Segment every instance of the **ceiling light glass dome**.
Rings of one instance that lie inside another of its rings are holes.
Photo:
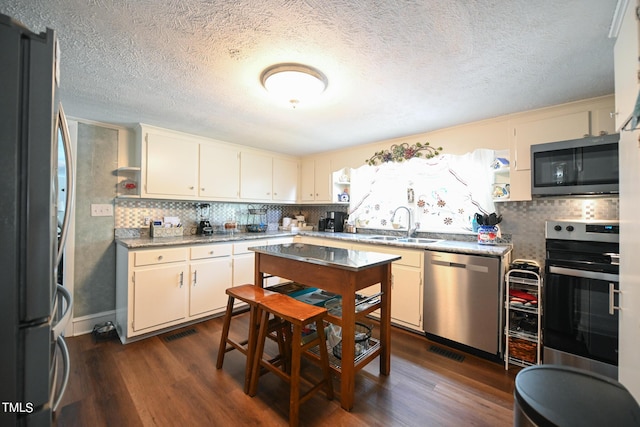
[[[317,69],[302,64],[290,63],[273,65],[264,70],[261,76],[261,83],[269,93],[293,105],[294,109],[297,104],[311,100],[320,95],[327,87],[328,81],[325,75]]]

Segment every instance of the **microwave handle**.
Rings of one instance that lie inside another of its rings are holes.
[[[621,310],[621,306],[615,306],[614,297],[616,293],[621,295],[621,291],[615,289],[615,284],[613,283],[609,283],[609,314],[612,315],[614,314],[615,310]]]
[[[580,148],[574,152],[574,163],[576,171],[580,173],[583,172],[583,150],[584,149]]]

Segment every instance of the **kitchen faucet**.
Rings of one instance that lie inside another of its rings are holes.
[[[408,207],[404,206],[399,206],[399,207],[395,209],[392,216],[391,221],[393,224],[395,216],[398,210],[403,209],[407,211],[408,215],[407,234],[407,238],[410,238],[413,232],[412,227],[411,229],[412,223],[412,215],[411,211]]]

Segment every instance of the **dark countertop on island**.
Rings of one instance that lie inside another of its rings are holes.
[[[259,253],[294,260],[307,262],[313,264],[325,266],[331,266],[352,271],[356,271],[374,266],[392,262],[401,258],[400,256],[388,254],[358,250],[350,250],[339,248],[300,243],[294,243],[292,244],[285,244],[250,247],[249,249]]]

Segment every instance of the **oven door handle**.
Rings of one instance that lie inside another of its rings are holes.
[[[616,293],[621,295],[621,291],[615,289],[615,284],[613,283],[609,283],[609,313],[610,315],[614,315],[614,311],[617,310],[621,310],[623,309],[619,306],[615,306],[615,304],[614,297]]]
[[[620,277],[616,274],[589,271],[579,270],[572,269],[563,267],[549,266],[549,273],[590,279],[606,281],[613,282],[618,282]]]

